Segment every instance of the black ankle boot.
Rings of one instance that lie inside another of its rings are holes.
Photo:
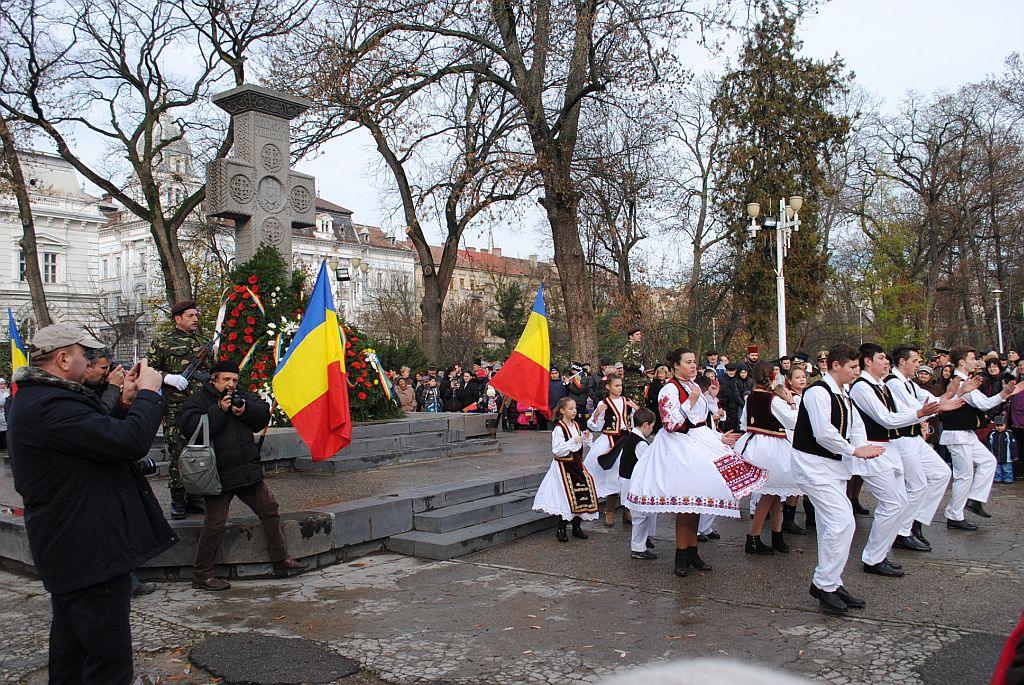
[[[686,577],[688,573],[688,568],[687,549],[676,549],[675,552],[674,571],[675,575],[682,577]]]
[[[775,554],[775,550],[761,541],[760,536],[748,535],[746,537],[745,552],[749,554],[764,555],[771,555]]]
[[[172,520],[181,520],[187,518],[187,499],[185,490],[182,488],[171,488],[171,500],[170,511]]]
[[[806,530],[795,522],[796,509],[795,505],[783,505],[783,521],[782,528],[783,532],[790,533],[796,535],[806,535]]]
[[[687,563],[697,571],[706,572],[712,570],[712,566],[701,559],[698,553],[698,548],[696,546],[686,549],[687,557]]]
[[[579,516],[572,518],[572,537],[580,539],[587,539],[588,535],[583,532],[581,528],[581,524],[582,520]]]
[[[568,536],[566,528],[566,522],[563,520],[559,522],[558,527],[556,533],[556,539],[561,542],[568,542]]]
[[[772,531],[772,549],[780,553],[789,553],[790,548],[784,539],[783,532],[778,532]]]
[[[859,498],[855,497],[851,499],[851,503],[854,515],[860,515],[864,516],[870,514],[870,511],[866,508],[859,502]]]
[[[930,547],[931,547],[930,543],[925,537],[922,530],[922,523],[919,521],[914,521],[912,525],[912,536],[919,540],[921,542]]]

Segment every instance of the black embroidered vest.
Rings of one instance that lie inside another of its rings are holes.
[[[794,448],[803,452],[816,455],[835,460],[841,460],[843,456],[834,453],[819,444],[814,436],[807,407],[807,392],[812,388],[821,386],[829,393],[831,405],[830,421],[843,437],[847,437],[850,424],[849,408],[839,394],[834,393],[831,388],[824,380],[820,380],[807,388],[804,393],[804,400],[800,405],[797,421],[794,432],[793,443]]]
[[[851,396],[851,400],[860,414],[865,426],[865,430],[868,440],[878,442],[886,442],[899,436],[896,429],[890,429],[878,423],[866,412],[860,408]],[[896,413],[895,403],[887,387],[874,384],[861,377],[852,384],[866,383],[886,409],[891,412]]]

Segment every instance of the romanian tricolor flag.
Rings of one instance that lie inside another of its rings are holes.
[[[309,448],[314,462],[328,459],[351,443],[351,423],[345,373],[344,350],[328,280],[326,262],[323,262],[299,328],[287,352],[278,365],[273,378],[272,385],[277,402],[290,418],[295,429]]]
[[[543,284],[541,284],[524,331],[511,355],[499,371],[489,382],[498,392],[539,411],[547,417],[551,416],[548,404],[550,371],[550,348],[548,324],[543,296]]]
[[[11,368],[12,372],[20,367],[28,366],[28,357],[25,344],[20,335],[11,308],[8,308],[9,330],[11,349]]]

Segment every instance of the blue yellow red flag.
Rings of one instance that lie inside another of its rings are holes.
[[[26,347],[17,328],[16,322],[10,307],[8,309],[9,329],[11,349],[11,368],[12,372],[20,367],[28,365],[28,356]]]
[[[290,418],[294,428],[309,448],[314,461],[326,460],[351,443],[351,423],[344,360],[345,356],[327,273],[326,262],[322,262],[317,279],[297,332],[274,374],[272,385],[277,402]]]
[[[550,365],[550,348],[549,331],[543,294],[543,283],[539,288],[524,331],[511,355],[495,376],[489,382],[497,391],[550,417],[550,410],[548,406],[548,396]]]

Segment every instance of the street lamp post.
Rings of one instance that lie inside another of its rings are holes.
[[[992,289],[992,293],[995,297],[995,307],[997,330],[998,346],[998,350],[1001,355],[1004,351],[1004,346],[1002,325],[1001,316],[1001,296],[1003,292],[1000,288]]]
[[[778,353],[780,357],[787,354],[784,259],[788,252],[792,235],[800,229],[799,213],[804,199],[800,196],[796,195],[789,198],[788,206],[785,198],[780,199],[778,218],[766,215],[760,226],[755,221],[760,213],[760,203],[751,203],[747,205],[747,213],[750,218],[748,234],[751,239],[756,239],[758,231],[775,231],[776,283],[777,307]]]

